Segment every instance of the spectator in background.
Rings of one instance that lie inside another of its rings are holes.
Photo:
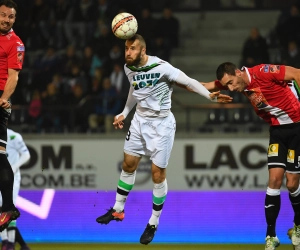
[[[66,21],[66,17],[67,17],[70,10],[71,6],[70,0],[56,0],[53,6],[51,14],[51,18],[53,23],[54,23],[55,29],[55,41],[54,45],[57,49],[61,49],[66,46],[66,39],[65,34],[67,29],[68,30],[71,28]]]
[[[106,66],[110,73],[113,69],[113,65],[116,63],[121,63],[123,66],[125,62],[124,59],[123,52],[120,45],[117,43],[115,44],[114,44],[110,50],[109,55],[108,61],[106,65]]]
[[[299,31],[300,23],[300,18],[299,5],[295,4],[291,6],[290,10],[287,15],[283,12],[281,16],[279,18],[275,29],[280,43],[281,48],[287,48],[289,41],[296,41],[299,45],[300,41],[300,29]]]
[[[34,0],[33,4],[29,11],[28,18],[29,16],[28,24],[26,25],[30,26],[26,29],[30,32],[30,40],[25,44],[29,43],[29,47],[36,50],[36,49],[40,49],[44,48],[48,45],[53,45],[52,42],[53,42],[52,37],[50,26],[50,18],[51,10],[48,4],[43,0]]]
[[[161,37],[157,37],[153,39],[152,40],[152,44],[151,46],[152,50],[150,50],[150,53],[166,61],[170,61],[171,49],[168,43],[166,43],[164,39]]]
[[[82,70],[80,66],[76,64],[75,64],[72,66],[71,73],[67,78],[67,85],[68,91],[66,92],[70,93],[71,92],[73,87],[77,84],[79,84],[82,86],[84,93],[86,93],[88,88],[88,79],[85,74]]]
[[[68,103],[67,103],[72,111],[71,112],[67,111],[65,114],[64,121],[68,127],[70,129],[75,132],[83,133],[87,131],[88,125],[88,120],[89,110],[87,104],[89,104],[85,101],[85,97],[83,89],[81,85],[76,83],[73,87],[71,92],[68,97]],[[69,120],[65,120],[67,118],[69,118]]]
[[[54,132],[58,133],[64,131],[62,130],[61,117],[61,113],[59,109],[64,105],[63,100],[61,94],[58,92],[54,83],[49,83],[47,86],[46,91],[43,92],[41,102],[42,100],[42,111],[39,119],[37,123],[38,127],[38,132]]]
[[[86,45],[88,39],[91,35],[95,26],[95,23],[97,19],[97,10],[95,5],[92,0],[78,0],[73,6],[67,18],[69,29],[66,29],[66,34],[69,44],[73,44],[77,47],[82,48]],[[76,31],[76,35],[75,36],[74,31]]]
[[[121,105],[122,106],[124,106],[126,102],[130,86],[130,84],[124,72],[123,67],[120,63],[115,63],[113,69],[113,70],[110,75],[110,77],[111,85],[114,86],[120,99]]]
[[[60,72],[65,76],[67,76],[71,74],[72,69],[73,65],[77,64],[81,61],[81,57],[77,54],[74,45],[68,45],[65,52],[61,57],[60,62]]]
[[[120,102],[117,91],[114,86],[112,86],[110,79],[107,77],[103,79],[102,91],[98,97],[97,102],[94,108],[94,113],[89,115],[89,126],[92,131],[96,131],[97,129],[102,127],[102,132],[111,132],[113,128],[112,123],[113,125],[114,116],[119,112],[121,107]]]
[[[97,16],[99,21],[99,19],[108,25],[110,24],[116,12],[117,11],[113,9],[113,3],[114,5],[116,4],[111,1],[103,0],[97,0]]]
[[[163,11],[162,16],[157,22],[157,29],[156,27],[157,33],[157,37],[159,37],[163,38],[164,42],[168,44],[171,48],[171,49],[176,48],[179,46],[179,23],[178,19],[174,17],[171,8],[167,7],[165,7]]]
[[[99,57],[100,58],[106,60],[109,56],[109,52],[112,46],[113,40],[112,33],[111,31],[106,24],[104,24],[101,20],[99,21],[98,21],[96,29],[91,38],[91,40],[89,43],[93,50]]]
[[[269,63],[269,59],[268,46],[265,39],[261,36],[259,31],[258,28],[254,27],[250,29],[250,35],[245,42],[243,46],[242,55],[241,66],[252,67],[255,65],[263,63]]]
[[[40,90],[44,90],[46,86],[43,86],[43,83],[52,81],[52,76],[53,76],[57,70],[59,66],[59,59],[55,49],[52,47],[48,47],[48,48],[45,53],[35,60],[34,65],[34,70],[35,68],[34,75],[34,80],[33,78],[35,88],[37,88]]]
[[[142,35],[147,43],[148,47],[147,49],[151,52],[152,40],[154,36],[155,38],[155,34],[157,26],[157,19],[153,18],[149,9],[150,8],[143,8],[141,14],[141,16],[138,21],[138,33]]]
[[[103,69],[101,68],[96,68],[94,72],[94,76],[92,77],[91,84],[89,87],[88,94],[88,96],[92,97],[92,98],[97,96],[101,93],[102,89],[103,71]]]
[[[89,46],[84,47],[84,51],[82,61],[82,70],[84,71],[85,75],[91,78],[93,77],[95,73],[95,69],[100,67],[103,65],[103,61],[96,55],[98,54],[93,53],[93,49]]]
[[[300,53],[299,48],[296,42],[294,41],[290,41],[288,44],[288,48],[284,50],[283,50],[281,58],[281,64],[286,64],[284,65],[291,66],[296,68],[300,68]]]
[[[39,90],[35,89],[33,92],[31,100],[29,104],[28,115],[28,121],[27,121],[29,124],[34,126],[34,131],[37,131],[37,122],[40,118],[42,109],[41,95]]]

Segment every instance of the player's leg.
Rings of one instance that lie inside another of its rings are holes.
[[[292,238],[292,243],[294,246],[296,250],[300,250],[300,193],[299,178],[299,174],[286,173],[287,183],[287,187],[289,191],[289,197],[294,213],[294,225],[291,240]]]
[[[7,246],[8,242],[8,238],[7,229],[4,229],[0,234],[1,239],[2,243],[1,246],[1,250],[5,250]]]
[[[7,133],[7,123],[10,113],[10,109],[8,110],[0,108],[0,188],[3,201],[2,212],[0,216],[0,231],[4,230],[9,224],[13,220],[19,217],[20,215],[19,211],[15,207],[13,203],[13,191],[14,175],[11,167],[9,163],[6,155]]]
[[[162,119],[158,119],[154,122],[151,122],[151,127],[149,122],[146,123],[146,128],[143,132],[144,137],[147,145],[149,141],[148,148],[152,153],[150,158],[152,161],[152,179],[154,184],[153,191],[152,214],[146,227],[143,233],[140,238],[140,244],[148,244],[152,241],[157,230],[164,203],[167,195],[168,189],[166,177],[166,169],[171,153],[174,141],[176,127],[174,117],[171,112],[168,117]]]
[[[101,224],[107,224],[112,220],[121,221],[123,220],[125,215],[124,213],[124,209],[127,198],[134,185],[136,173],[136,169],[140,160],[140,156],[135,156],[124,153],[124,158],[122,170],[118,184],[116,195],[116,199],[115,203],[113,207],[109,209],[107,213],[97,218],[96,221]]]
[[[279,244],[279,240],[276,234],[276,223],[277,219],[280,209],[281,201],[280,192],[280,188],[282,183],[283,177],[285,170],[281,168],[273,168],[269,170],[269,179],[268,186],[265,198],[265,216],[267,224],[266,237],[266,243],[265,250],[274,250]]]
[[[9,225],[8,224],[7,233],[8,238],[7,249],[10,250],[14,250],[15,241],[16,229],[16,220],[12,220],[14,221],[11,221]]]
[[[129,193],[132,189],[135,181],[136,171],[137,168],[142,155],[146,153],[145,152],[140,132],[138,118],[135,116],[132,121],[130,128],[125,140],[124,149],[124,160],[122,165],[122,169],[118,183],[116,195],[116,201],[113,207],[109,209],[107,213],[97,218],[96,221],[101,224],[108,224],[111,220],[122,221],[125,215],[124,212],[124,207]]]
[[[16,242],[19,243],[20,247],[21,246],[20,250],[30,250],[30,249],[23,238],[17,226],[16,229]]]
[[[268,186],[265,198],[265,216],[267,224],[266,237],[266,241],[265,250],[274,250],[280,244],[276,234],[276,223],[280,208],[281,203],[280,190],[282,184],[286,166],[286,159],[287,151],[285,135],[284,131],[282,131],[281,126],[270,126],[270,139],[268,151],[268,163],[269,175]]]
[[[290,138],[288,146],[287,162],[286,175],[286,180],[287,178],[286,185],[289,192],[289,197],[294,213],[294,226],[292,235],[291,239],[294,246],[296,250],[300,250],[300,188],[299,183],[300,175],[300,125],[296,124],[289,129],[290,134]]]
[[[8,241],[14,245],[15,242],[18,242],[20,245],[21,246],[21,250],[29,250],[29,248],[25,242],[18,229],[16,223],[17,225],[16,219],[9,224],[7,231],[8,231]],[[21,181],[21,176],[20,171],[17,171],[14,176],[13,198],[13,201],[15,204],[19,193]]]

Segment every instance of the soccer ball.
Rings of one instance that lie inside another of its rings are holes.
[[[135,35],[137,31],[138,27],[138,24],[136,19],[132,14],[123,12],[124,13],[119,13],[119,14],[115,16],[112,22],[112,31],[116,37],[120,38],[121,39],[128,39]]]

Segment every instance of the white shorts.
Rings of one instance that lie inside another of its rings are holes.
[[[143,117],[135,113],[133,118],[127,135],[125,139],[124,150],[125,153],[138,156],[147,155],[145,156],[150,156],[150,160],[157,166],[162,168],[166,168],[168,164],[174,141],[175,134],[176,128],[176,122],[174,117],[171,112],[167,117],[161,117],[153,118]]]
[[[14,175],[14,179],[13,194],[13,201],[14,205],[16,205],[16,201],[19,193],[20,187],[21,176],[20,171]],[[2,197],[0,193],[0,206],[2,206]]]

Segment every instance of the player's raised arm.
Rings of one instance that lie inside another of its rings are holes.
[[[217,90],[216,86],[211,82],[210,83],[206,83],[207,87],[203,84],[189,77],[184,73],[181,70],[176,80],[176,84],[181,87],[186,89],[192,92],[194,92],[214,102],[216,102],[227,103],[232,101],[232,97],[220,93],[220,91],[210,92],[209,91],[208,86],[212,90]]]

